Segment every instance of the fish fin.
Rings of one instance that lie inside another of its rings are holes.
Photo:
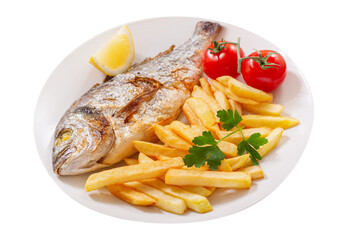
[[[214,38],[220,32],[221,28],[222,28],[220,24],[212,22],[205,21],[201,21],[197,23],[194,33],[194,35],[201,35],[207,38],[212,37],[210,38]]]
[[[140,63],[137,63],[133,65],[132,66],[129,70],[129,72],[130,72],[134,71],[132,70],[146,63],[163,56],[164,55],[168,54],[168,53],[172,52],[175,47],[175,45],[171,45],[170,48],[162,52],[161,52],[154,57],[149,57],[145,59],[145,60]]]

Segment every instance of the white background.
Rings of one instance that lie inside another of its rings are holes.
[[[231,1],[154,1],[14,1],[0,4],[0,30],[1,102],[1,120],[0,144],[1,152],[0,239],[110,239],[114,238],[143,239],[259,239],[356,239],[360,237],[359,229],[360,201],[359,178],[360,158],[358,154],[359,137],[359,54],[359,15],[356,1],[275,1]],[[159,16],[188,16],[208,18],[233,24],[256,33],[278,46],[296,62],[307,80],[312,91],[315,105],[315,116],[312,134],[306,150],[295,168],[284,182],[268,197],[247,209],[227,217],[204,222],[183,224],[153,224],[128,221],[100,214],[81,205],[63,193],[49,177],[38,156],[33,135],[33,119],[37,97],[51,72],[64,57],[85,41],[99,33],[127,22]]]

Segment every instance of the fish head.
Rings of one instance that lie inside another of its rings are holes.
[[[111,124],[101,111],[86,106],[84,107],[80,107],[75,110],[64,115],[56,128],[52,159],[53,167],[54,172],[60,175],[74,175],[98,169],[107,165],[102,164],[102,160],[107,153],[111,149],[115,139],[115,135]]]

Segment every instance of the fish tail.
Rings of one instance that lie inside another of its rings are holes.
[[[196,26],[194,33],[194,35],[201,35],[205,37],[206,38],[215,38],[221,29],[221,25],[217,23],[205,21],[199,21]]]

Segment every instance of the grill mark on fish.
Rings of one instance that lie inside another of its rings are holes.
[[[136,96],[127,104],[119,111],[115,112],[112,117],[120,118],[124,118],[124,123],[128,123],[131,116],[139,110],[141,103],[147,101],[152,98],[162,85],[162,84],[154,79],[143,77],[135,76],[134,80],[129,82],[135,85],[136,87],[140,87],[144,90]]]

